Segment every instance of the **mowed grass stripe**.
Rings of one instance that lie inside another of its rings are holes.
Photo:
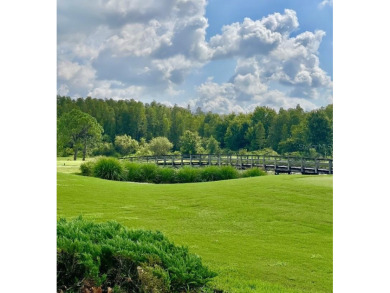
[[[234,292],[332,292],[332,176],[311,176],[291,175],[269,176],[203,183],[159,185],[110,181],[70,174],[58,173],[58,184],[57,197],[58,217],[75,217],[81,214],[85,217],[98,221],[115,220],[131,228],[141,228],[161,231],[177,244],[189,245],[190,250],[200,255],[206,264],[219,273],[214,283],[217,287]]]

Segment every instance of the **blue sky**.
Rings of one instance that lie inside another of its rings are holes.
[[[169,105],[191,106],[194,111],[199,106],[205,111],[223,113],[252,111],[256,106],[268,106],[276,109],[294,107],[299,103],[306,111],[333,103],[333,4],[331,0],[267,1],[195,0],[106,0],[95,2],[84,0],[58,0],[57,11],[57,93],[75,98],[90,96],[95,98],[132,99],[148,102],[154,100]]]

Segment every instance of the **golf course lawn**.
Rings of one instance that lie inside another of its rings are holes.
[[[274,175],[214,182],[181,184],[147,184],[111,181],[77,175],[79,162],[57,160],[57,217],[73,218],[79,216],[99,222],[109,220],[114,220],[130,228],[159,230],[175,243],[188,246],[190,251],[201,256],[205,264],[219,274],[211,283],[216,288],[232,292],[332,292],[332,240],[333,180],[332,176]]]

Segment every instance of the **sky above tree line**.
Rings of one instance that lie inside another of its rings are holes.
[[[333,0],[245,0],[101,0],[95,1],[77,0],[57,0],[57,88],[58,94],[76,98],[90,96],[94,98],[135,99],[144,102],[156,101],[169,105],[189,106],[194,110],[199,106],[205,111],[223,113],[252,111],[256,106],[268,106],[276,109],[294,107],[298,104],[307,111],[333,102],[332,82],[333,76]]]

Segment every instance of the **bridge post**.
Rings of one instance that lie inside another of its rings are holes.
[[[164,160],[164,167],[166,164],[166,156],[164,154],[163,158]]]
[[[202,159],[201,161],[202,156],[200,153],[199,158],[199,166],[203,165],[202,164]]]
[[[253,156],[252,154],[251,159],[251,167],[253,168],[254,161]]]
[[[291,168],[290,157],[288,157],[288,174],[291,174]]]
[[[190,154],[190,166],[192,166],[192,154]]]
[[[333,172],[332,168],[333,168],[332,164],[332,160],[327,161],[329,162],[329,174],[333,174]]]
[[[315,173],[318,174],[318,160],[316,157],[315,162]]]
[[[240,166],[242,170],[243,168],[243,159],[242,161],[243,156],[241,154],[240,159]]]
[[[301,174],[304,174],[304,160],[305,159],[301,158]]]
[[[275,175],[277,172],[277,161],[275,156],[274,158],[274,165]]]
[[[181,165],[183,168],[183,155],[181,155]]]
[[[265,158],[265,153],[263,156],[263,166],[265,171],[266,171],[266,167]]]
[[[211,166],[211,154],[208,154],[208,165]]]
[[[158,160],[156,155],[155,157],[155,162],[157,166],[158,164]]]
[[[221,156],[222,155],[218,154],[218,162],[219,168],[221,165]]]
[[[174,157],[176,156],[172,155],[172,165],[174,168]]]

